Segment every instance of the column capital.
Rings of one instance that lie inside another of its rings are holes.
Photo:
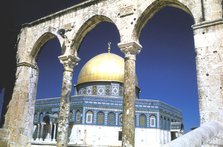
[[[19,62],[18,64],[17,62],[17,67],[23,66],[30,67],[34,69],[37,69],[38,71],[38,68],[37,64],[33,64],[28,62]]]
[[[76,56],[70,55],[62,55],[58,57],[60,61],[61,64],[63,64],[65,72],[66,71],[74,72],[73,71],[74,66],[78,65],[78,63],[80,60],[80,58]]]
[[[135,56],[139,53],[140,53],[142,47],[138,42],[132,41],[133,42],[123,43],[118,43],[118,45],[121,51],[125,54],[125,58],[129,58],[135,60]]]

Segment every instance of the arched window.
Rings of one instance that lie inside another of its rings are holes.
[[[151,115],[150,118],[150,127],[156,127],[156,117],[153,115]]]
[[[120,113],[119,116],[119,125],[122,125],[122,113]]]
[[[160,116],[160,129],[163,129],[163,118],[164,117]]]
[[[35,123],[38,122],[38,113],[35,113],[34,116],[34,121]]]
[[[138,118],[136,114],[135,116],[135,120],[134,124],[135,122],[135,127],[136,127],[138,120]]]
[[[171,119],[167,118],[167,130],[170,130],[170,120]]]
[[[93,122],[93,112],[89,110],[89,111],[86,112],[86,123],[89,124]]]
[[[43,129],[42,136],[41,136],[44,140],[46,138],[48,134],[50,134],[51,127],[50,124],[50,117],[48,116],[48,112],[47,115],[46,114],[43,118],[43,122],[42,120],[43,124],[43,127],[42,125]]]
[[[69,116],[69,121],[73,121],[73,113],[74,112],[70,111]]]
[[[115,125],[115,113],[111,112],[109,113],[108,114],[108,121],[107,119],[108,125]]]
[[[58,119],[58,115],[59,117],[58,113],[54,113],[53,116],[52,122],[55,123],[57,123]]]
[[[166,117],[164,115],[163,127],[164,130],[168,128],[166,128],[166,122],[167,124],[166,119]]]
[[[81,114],[79,110],[76,111],[75,120],[76,124],[80,124],[81,122]]]
[[[139,118],[139,127],[146,127],[146,115],[145,114],[141,114]]]
[[[97,115],[97,124],[100,125],[104,124],[104,113],[102,112],[98,112]]]

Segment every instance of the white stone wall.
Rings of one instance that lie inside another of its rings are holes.
[[[71,132],[69,143],[69,145],[80,145],[101,146],[121,146],[121,139],[120,141],[118,140],[119,134],[118,132],[121,131],[121,127],[103,126],[82,125],[74,125]],[[136,128],[135,133],[135,147],[147,147],[149,146],[154,147],[158,147],[162,144],[169,142],[170,142],[171,138],[170,137],[170,131],[162,130],[154,128]]]

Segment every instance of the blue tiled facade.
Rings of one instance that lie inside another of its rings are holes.
[[[71,97],[70,122],[72,124],[98,125],[109,126],[114,126],[121,127],[122,103],[122,97],[117,98],[98,96],[76,95]],[[135,115],[136,121],[136,127],[143,128],[157,128],[166,130],[170,130],[170,122],[182,122],[182,113],[177,109],[161,101],[157,100],[140,99],[136,99],[136,103],[135,105],[136,111]],[[42,122],[44,116],[54,116],[52,115],[58,116],[59,112],[59,102],[60,104],[59,98],[50,98],[48,99],[40,99],[36,101],[35,110],[35,115],[34,124]],[[92,115],[91,121],[88,122],[87,119],[89,117],[87,112]],[[57,118],[50,117],[50,121],[57,121]],[[99,120],[102,121],[100,124],[98,122]],[[99,113],[100,117],[97,117]]]

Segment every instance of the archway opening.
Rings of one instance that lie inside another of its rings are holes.
[[[103,21],[99,23],[90,31],[84,37],[82,41],[78,50],[78,55],[80,58],[81,59],[77,67],[76,65],[74,70],[75,70],[73,79],[73,83],[75,86],[78,80],[78,75],[80,72],[83,66],[92,58],[97,55],[108,52],[108,43],[111,42],[111,50],[110,52],[118,55],[123,56],[123,54],[120,50],[117,45],[120,41],[120,38],[119,33],[116,27],[113,23]],[[74,88],[72,91],[72,94],[74,94]],[[92,26],[94,26],[93,23]]]
[[[50,136],[51,132],[51,129],[50,120],[49,116],[44,116],[42,124],[43,125],[42,128],[43,126],[43,131],[42,136],[43,140],[47,140],[45,139],[51,140],[51,134]]]
[[[37,57],[37,63],[39,70],[39,75],[37,89],[37,99],[51,98],[60,97],[61,95],[61,90],[63,74],[63,66],[60,62],[58,58],[58,56],[60,56],[62,51],[61,47],[57,38],[54,38],[48,41],[41,47]]]
[[[111,122],[107,123],[107,118],[106,120],[108,114],[106,108],[101,107],[97,104],[91,105],[94,103],[105,103],[107,99],[105,95],[105,97],[91,94],[87,95],[86,93],[75,93],[74,91],[80,92],[77,90],[73,90],[71,99],[73,100],[77,98],[81,98],[80,100],[84,103],[89,103],[89,106],[84,104],[77,107],[71,105],[71,111],[76,112],[76,119],[75,123],[72,128],[72,132],[70,137],[70,141],[77,142],[81,142],[81,136],[85,136],[86,134],[94,134],[93,137],[88,137],[86,136],[86,140],[90,142],[94,142],[94,145],[98,144],[99,145],[105,144],[105,140],[107,135],[105,137],[104,131],[108,131],[106,127],[103,127],[109,124],[110,126],[115,126],[117,121],[116,120],[116,113],[112,113],[115,115],[111,118],[110,117]],[[82,33],[85,35],[83,39],[77,39],[82,40],[78,51],[78,55],[81,59],[78,65],[74,69],[73,84],[79,86],[77,83],[79,74],[81,70],[88,61],[99,54],[108,53],[108,43],[111,42],[111,48],[110,52],[114,54],[119,54],[117,55],[123,56],[123,55],[117,45],[120,41],[120,36],[118,31],[115,25],[110,21],[108,23],[109,18],[104,21],[101,21],[96,24],[87,25],[87,27],[93,28],[88,32]],[[98,93],[99,89],[98,87],[103,87],[99,90],[103,89],[103,94],[106,91],[103,84],[111,83],[104,81],[100,81],[103,83],[96,83],[94,87],[98,88],[96,93]],[[85,125],[89,127],[86,130],[81,127],[77,127],[80,125]],[[90,90],[93,94],[93,91],[90,86],[88,85]],[[75,133],[77,137],[73,140]],[[86,82],[87,85],[91,82]],[[85,29],[89,31],[89,28]],[[77,97],[73,97],[74,94]],[[96,128],[99,131],[95,131]],[[91,22],[96,22],[94,21],[88,21]],[[113,109],[110,110],[113,112]],[[100,19],[96,19],[97,21]]]
[[[35,117],[40,119],[34,119],[34,124],[37,124],[35,129],[37,136],[35,140],[36,141],[43,139],[43,140],[48,141],[55,140],[56,136],[56,128],[58,115],[56,116],[52,114],[57,113],[59,112],[59,108],[51,108],[51,105],[48,109],[44,109],[51,104],[45,102],[47,99],[51,99],[52,104],[55,103],[56,99],[54,98],[58,98],[61,96],[61,92],[63,73],[63,66],[59,61],[58,56],[60,56],[62,51],[61,48],[60,44],[57,38],[52,38],[55,37],[50,34],[51,37],[44,37],[44,36],[37,41],[36,46],[40,46],[40,48],[36,47],[32,55],[35,57],[38,67],[39,73],[38,77],[37,90],[35,108],[35,113],[38,115]],[[52,117],[53,121],[52,123],[50,117]],[[47,116],[44,114],[48,113],[48,115]],[[43,43],[45,44],[40,44]]]
[[[183,115],[184,133],[190,131],[191,128],[198,127],[199,125],[198,97],[197,88],[195,56],[193,38],[193,32],[191,26],[194,22],[192,16],[180,9],[168,6],[163,8],[152,17],[147,23],[142,30],[140,38],[140,43],[143,47],[142,51],[137,57],[137,65],[136,67],[139,81],[139,85],[142,89],[139,97],[144,98],[160,100],[173,106],[181,110]]]

